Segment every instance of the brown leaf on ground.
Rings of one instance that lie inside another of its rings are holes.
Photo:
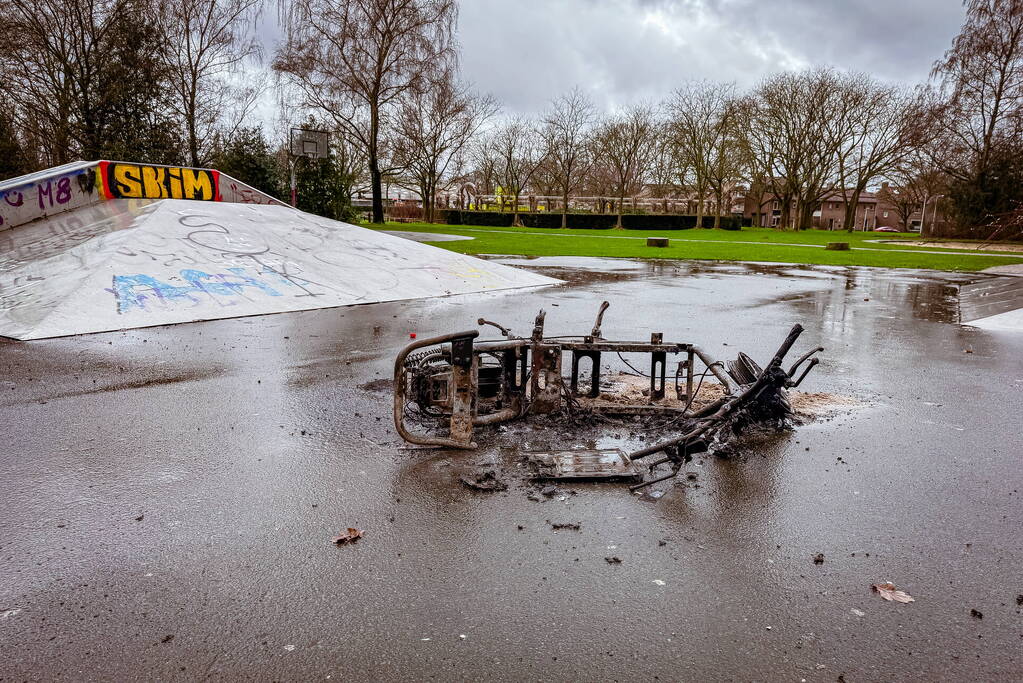
[[[338,545],[342,545],[350,543],[354,543],[358,539],[363,537],[363,531],[356,528],[347,528],[347,532],[342,532],[333,538],[332,542]]]
[[[890,581],[872,585],[872,589],[880,595],[885,601],[893,601],[901,603],[915,602],[915,599],[905,592],[897,589]]]

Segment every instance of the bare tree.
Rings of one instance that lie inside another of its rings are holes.
[[[839,104],[836,119],[829,124],[837,131],[839,184],[845,211],[844,226],[847,231],[853,231],[856,210],[863,192],[876,180],[897,170],[914,148],[914,100],[895,87],[881,84],[864,74],[851,74],[840,78],[838,82],[840,90],[834,94]]]
[[[319,110],[366,149],[373,196],[373,222],[384,221],[380,162],[382,136],[389,122],[388,118],[402,93],[422,81],[440,65],[454,60],[454,32],[457,10],[454,0],[292,0],[286,3],[284,15],[286,35],[274,62],[274,68],[287,76],[301,90],[306,105]]]
[[[98,158],[103,140],[103,99],[107,92],[105,67],[109,37],[122,17],[132,14],[136,4],[125,0],[3,0],[0,5],[5,27],[4,37],[0,44],[0,65],[5,75],[0,84],[0,92],[12,107],[16,124],[43,145],[46,163],[63,164],[80,155],[86,158]]]
[[[921,209],[925,196],[920,192],[920,188],[912,183],[893,185],[884,183],[877,194],[878,200],[892,206],[900,224],[903,230],[908,230],[912,215]]]
[[[252,94],[233,88],[225,78],[238,72],[240,66],[246,58],[258,55],[259,45],[251,29],[261,7],[261,0],[177,0],[167,4],[167,58],[173,72],[174,108],[183,125],[189,161],[194,166],[205,165],[210,140],[230,99],[240,97],[252,100]]]
[[[959,183],[959,206],[954,207],[964,228],[984,222],[990,213],[999,211],[1001,207],[991,206],[991,196],[1004,194],[995,188],[1000,184],[999,172],[995,170],[998,160],[1006,156],[997,148],[1010,149],[1023,133],[1023,0],[963,0],[967,13],[965,23],[948,51],[936,62],[932,71],[933,85],[926,94],[930,115],[926,121],[932,132],[929,148],[933,162]]]
[[[180,163],[180,141],[168,100],[170,70],[165,60],[164,6],[151,0],[0,0],[0,13],[5,23],[4,39],[0,43],[0,67],[5,75],[0,81],[0,96],[11,113],[21,137],[30,143],[40,164],[59,164],[79,158],[95,159],[110,155],[130,155],[134,160],[161,163]]]
[[[642,188],[653,154],[653,134],[655,130],[655,121],[652,108],[647,105],[639,105],[602,121],[593,134],[593,151],[597,164],[610,181],[612,191],[616,199],[616,228],[621,228],[624,200],[626,196],[635,196]]]
[[[652,151],[649,166],[649,180],[654,192],[662,199],[662,211],[668,214],[674,204],[674,200],[679,199],[679,189],[684,186],[687,168],[686,163],[676,144],[671,126],[666,122],[659,122],[655,125],[651,138],[651,147]]]
[[[986,167],[997,135],[1016,136],[1023,130],[1023,3],[1018,0],[964,0],[968,16],[952,46],[934,66],[932,74],[948,98],[948,105],[941,118],[945,140],[970,153],[974,173]],[[949,173],[962,174],[962,170],[950,168]]]
[[[469,176],[475,196],[495,194],[498,180],[498,170],[501,164],[501,160],[493,131],[487,131],[477,137],[467,146],[466,154],[470,168]],[[475,208],[480,209],[478,199]]]
[[[939,198],[947,196],[948,191],[949,176],[933,164],[930,153],[925,149],[914,148],[895,169],[885,175],[892,182],[892,186],[882,190],[879,194],[895,204],[900,217],[908,228],[911,214],[919,210],[921,214],[920,227],[922,236],[928,236],[927,214],[932,213]],[[908,211],[903,215],[903,208]],[[914,203],[913,207],[905,206]]]
[[[394,117],[392,160],[413,181],[423,201],[424,214],[426,222],[434,222],[436,194],[442,182],[466,146],[484,123],[497,113],[498,105],[492,96],[475,93],[467,84],[457,82],[453,70],[449,68],[436,73],[433,78],[406,91],[402,97]]]
[[[568,93],[554,99],[542,120],[540,130],[547,148],[547,165],[554,185],[560,193],[562,214],[561,227],[566,229],[569,206],[569,196],[577,190],[585,175],[590,162],[589,151],[589,138],[596,116],[596,110],[591,100],[577,87]]]
[[[721,84],[704,81],[687,83],[677,90],[667,104],[668,121],[680,159],[690,175],[697,206],[697,225],[702,227],[707,195],[713,195],[716,209],[714,227],[719,227],[726,188],[734,185],[740,173],[742,149],[738,140],[739,115],[734,84]]]
[[[742,106],[744,144],[764,183],[780,204],[781,214],[780,227],[810,228],[812,215],[824,197],[831,192],[839,181],[838,154],[844,132],[837,93],[841,91],[841,81],[836,73],[828,69],[814,69],[798,73],[782,73],[766,79],[746,99]]]
[[[516,118],[497,129],[492,140],[498,157],[497,176],[502,184],[504,193],[512,195],[513,226],[522,226],[519,214],[519,200],[522,193],[546,158],[546,150],[541,137],[525,119]]]

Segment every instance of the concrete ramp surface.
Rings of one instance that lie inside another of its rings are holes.
[[[305,213],[283,205],[204,202],[179,199],[126,199],[114,198],[0,231],[0,335],[25,340],[194,321],[553,284],[558,280]]]
[[[1023,331],[1023,278],[1010,276],[993,276],[980,281],[964,285],[960,289],[960,323],[984,329]]]

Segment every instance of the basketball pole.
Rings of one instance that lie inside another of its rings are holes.
[[[296,158],[290,155],[289,156],[290,181],[291,206],[297,209],[297,188],[296,165]]]

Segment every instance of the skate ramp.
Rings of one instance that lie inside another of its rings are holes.
[[[1023,330],[1023,278],[1008,276],[992,276],[976,282],[964,285],[960,288],[959,297],[960,323],[985,329],[1019,331]]]
[[[214,169],[105,161],[78,161],[0,182],[0,231],[114,199],[186,199],[196,201],[285,205],[278,200],[260,191]]]
[[[259,204],[167,199],[114,197],[38,219],[0,232],[0,336],[26,340],[196,321],[554,284],[558,280],[298,211],[281,203]]]

